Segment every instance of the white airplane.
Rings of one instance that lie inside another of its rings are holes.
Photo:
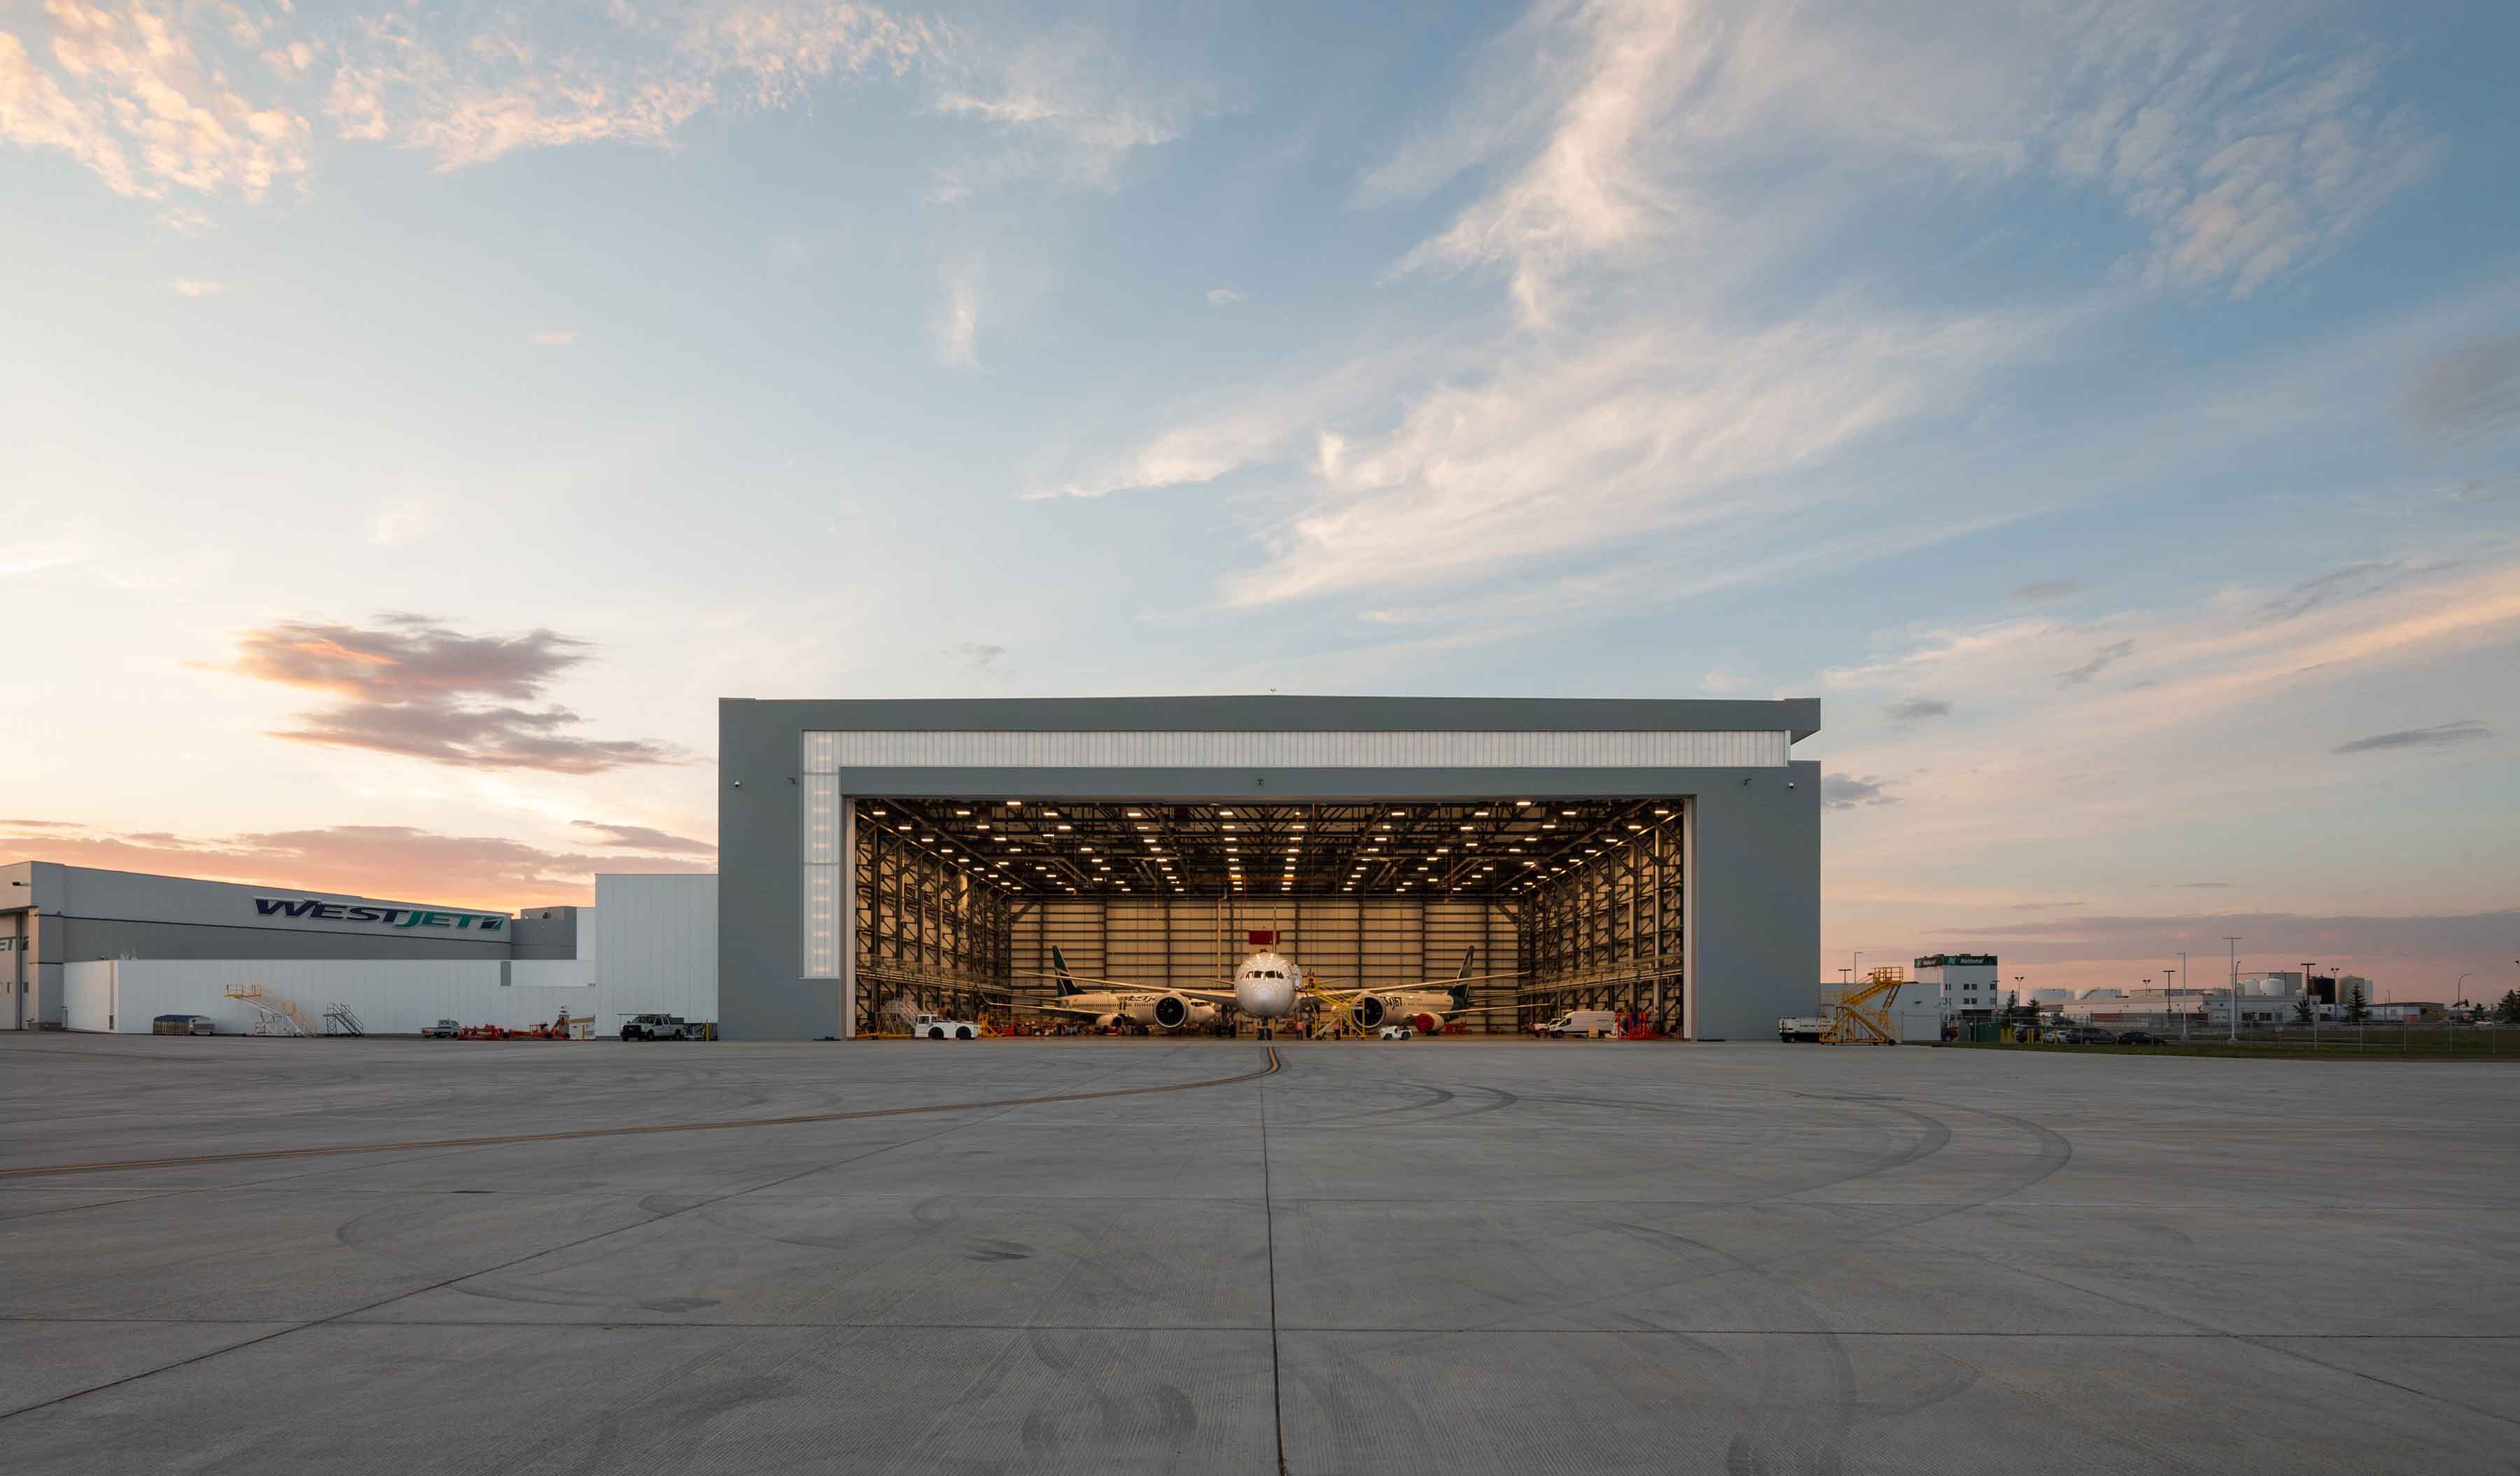
[[[1145,1028],[1171,1031],[1207,1028],[1215,1023],[1221,1003],[1234,1000],[1232,992],[1131,986],[1115,981],[1088,980],[1104,988],[1082,990],[1066,965],[1061,950],[1054,946],[1052,955],[1058,991],[1057,999],[1029,1002],[1025,1008],[1086,1017],[1099,1029],[1105,1029],[1125,1018]]]
[[[1364,988],[1347,991],[1319,990],[1325,997],[1346,1001],[1358,1026],[1370,1032],[1387,1025],[1409,1025],[1421,1035],[1438,1034],[1447,1018],[1470,1008],[1469,986],[1474,979],[1470,972],[1477,948],[1467,947],[1456,978],[1440,990],[1430,984],[1397,988]]]
[[[1060,997],[1027,1007],[1089,1016],[1103,1028],[1122,1018],[1169,1031],[1211,1025],[1221,1004],[1231,1003],[1257,1023],[1259,1038],[1272,1038],[1274,1022],[1292,1014],[1308,981],[1301,964],[1270,947],[1252,952],[1238,965],[1230,988],[1152,988],[1101,979],[1083,980],[1102,989],[1083,991],[1056,946],[1051,952]],[[1346,1003],[1361,1027],[1371,1030],[1387,1023],[1413,1023],[1428,1034],[1439,1028],[1444,1019],[1468,1008],[1474,947],[1466,950],[1460,974],[1441,989],[1432,980],[1414,985],[1333,990],[1311,984],[1315,996]]]

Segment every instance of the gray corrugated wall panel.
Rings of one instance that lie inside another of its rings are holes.
[[[1783,729],[1799,739],[1821,729],[1820,699],[1747,700],[1572,699],[1241,695],[1209,697],[878,700],[791,700],[721,699],[721,718],[730,705],[753,709],[749,721],[782,723],[798,732],[806,729],[1130,730],[1599,730],[1671,731]]]
[[[1789,760],[1787,734],[1781,729],[1703,731],[1419,730],[1381,733],[1335,730],[1169,730],[1157,732],[905,729],[901,730],[806,730],[802,748],[808,793],[837,771],[905,766],[965,768],[1314,767],[1420,767],[1568,768],[1719,766],[1782,767]]]
[[[397,932],[371,934],[303,931],[73,917],[55,914],[42,917],[47,962],[130,957],[155,959],[323,959],[345,960],[436,959],[503,959],[512,955],[505,937],[405,936]]]
[[[717,938],[721,1036],[730,1039],[811,1039],[841,1035],[840,980],[805,980],[800,976],[802,932],[800,790],[792,783],[798,759],[798,728],[783,720],[760,721],[746,703],[720,703],[718,796],[720,862]]]
[[[1696,992],[1696,1038],[1737,1040],[1770,1038],[1778,1018],[1807,1011],[1820,966],[1821,764],[1798,761],[1784,776],[1708,785],[1696,790],[1697,866],[1685,882],[1695,889],[1696,945],[1689,987]]]

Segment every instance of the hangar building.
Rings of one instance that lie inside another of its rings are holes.
[[[287,887],[249,885],[24,861],[0,864],[0,1028],[147,1033],[154,1013],[210,1016],[223,1034],[248,1029],[256,1011],[227,992],[249,984],[313,1014],[334,1003],[349,1005],[371,1034],[411,1034],[441,1017],[518,1028],[566,1012],[611,1033],[628,1014],[653,1010],[704,1021],[715,1016],[715,877],[706,875],[600,875],[595,907],[540,906],[513,914]]]
[[[1685,1038],[1762,1038],[1804,1000],[1819,964],[1820,766],[1789,752],[1821,725],[1819,701],[1687,701],[1243,696],[1102,699],[721,701],[718,1016],[727,1038],[785,1039],[857,1036],[913,1007],[978,1009],[1043,984],[1055,953],[1079,974],[1157,986],[1220,983],[1260,934],[1341,986],[1398,984],[1455,974],[1466,952],[1481,975],[1469,1028],[1503,1032],[1569,1006],[1629,1010]]]

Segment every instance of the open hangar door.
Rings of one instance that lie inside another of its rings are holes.
[[[1682,799],[1520,799],[1279,804],[1251,802],[902,797],[854,800],[856,1030],[896,1034],[922,1009],[1005,1020],[1055,994],[1056,960],[1079,976],[1149,988],[1213,987],[1227,979],[1260,933],[1331,988],[1404,986],[1471,973],[1470,1007],[1452,1018],[1469,1033],[1513,1033],[1563,1008],[1611,1008],[1670,1036],[1685,1030],[1683,956],[1687,805]]]

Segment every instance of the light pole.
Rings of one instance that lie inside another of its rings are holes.
[[[2314,1051],[2318,1048],[2319,1037],[2319,1027],[2321,1011],[2318,1002],[2314,997],[2312,1006],[2313,1020],[2313,1041]],[[2315,968],[2315,963],[2305,961],[2304,968],[2303,991],[2306,996],[2313,994],[2312,979]]]
[[[2182,992],[2187,988],[2187,953],[2182,949],[2177,955],[2181,960],[2179,971],[2180,986]],[[2186,1014],[2182,1011],[2180,1017],[2182,1042],[2186,1039],[2188,1035]]]
[[[2228,1005],[2227,1016],[2229,1042],[2235,1045],[2237,1040],[2238,998],[2236,977],[2236,945],[2240,936],[2225,936],[2230,950]]]

